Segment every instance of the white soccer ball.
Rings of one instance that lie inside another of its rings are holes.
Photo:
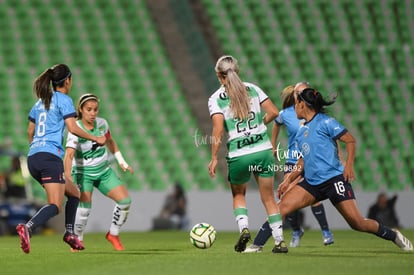
[[[207,223],[203,222],[204,223],[199,223],[193,226],[193,227],[190,232],[190,242],[196,247],[201,249],[205,249],[211,247],[215,241],[216,237],[216,232],[213,226]]]

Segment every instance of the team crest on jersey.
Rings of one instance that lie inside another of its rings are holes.
[[[228,98],[227,94],[225,92],[221,92],[223,93],[220,93],[219,98],[222,100],[227,100]]]
[[[98,127],[100,128],[98,129],[101,135],[103,135],[105,131],[105,127],[104,126],[100,126],[102,127]]]
[[[302,146],[301,151],[303,154],[304,155],[308,155],[310,151],[310,147],[308,143],[303,143]]]

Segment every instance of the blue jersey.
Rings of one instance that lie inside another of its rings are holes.
[[[300,127],[296,136],[296,142],[304,161],[304,176],[308,183],[312,185],[318,185],[323,183],[330,179],[343,173],[343,166],[339,158],[336,140],[348,131],[348,130],[333,118],[321,113],[317,113],[311,120]]]
[[[46,110],[41,100],[39,99],[32,108],[29,114],[28,119],[35,124],[35,131],[32,143],[31,142],[28,157],[39,152],[46,152],[51,153],[59,157],[63,157],[64,153],[63,142],[63,138],[65,127],[64,119],[71,117],[76,117],[76,112],[72,100],[68,95],[55,91],[53,94],[49,110]]]
[[[298,120],[295,110],[293,106],[280,110],[279,116],[275,120],[276,123],[280,125],[285,125],[287,129],[288,135],[288,151],[283,155],[286,159],[286,163],[291,164],[295,164],[297,161],[300,155],[297,149],[295,142],[295,137],[300,127],[301,121],[303,124],[303,120]],[[278,156],[281,154],[277,151]]]

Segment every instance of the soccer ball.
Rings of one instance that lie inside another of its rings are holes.
[[[193,227],[190,232],[190,242],[196,247],[201,249],[205,249],[211,247],[215,241],[216,237],[216,232],[213,226],[207,223],[202,222],[204,223],[199,223],[193,226]]]

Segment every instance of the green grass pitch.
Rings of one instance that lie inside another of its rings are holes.
[[[190,244],[188,232],[165,231],[153,232],[124,232],[121,236],[126,250],[121,252],[113,251],[111,246],[104,238],[104,233],[86,234],[84,243],[87,249],[79,253],[71,253],[68,246],[63,242],[61,235],[42,236],[36,235],[32,237],[30,254],[25,254],[20,250],[18,236],[0,236],[0,274],[52,275],[65,274],[79,275],[84,274],[114,274],[118,275],[135,274],[187,274],[208,275],[223,274],[229,275],[252,274],[278,274],[282,275],[299,274],[311,275],[315,274],[382,275],[395,274],[402,275],[414,274],[414,253],[403,252],[391,242],[382,240],[373,235],[349,230],[334,230],[335,244],[326,247],[322,245],[321,231],[306,231],[299,248],[290,248],[288,254],[271,254],[272,242],[267,243],[264,253],[250,254],[242,254],[232,251],[238,236],[237,232],[217,232],[217,239],[212,247],[204,250],[195,248]],[[414,241],[414,230],[402,230],[410,240]],[[285,238],[289,243],[291,231],[285,231]]]

